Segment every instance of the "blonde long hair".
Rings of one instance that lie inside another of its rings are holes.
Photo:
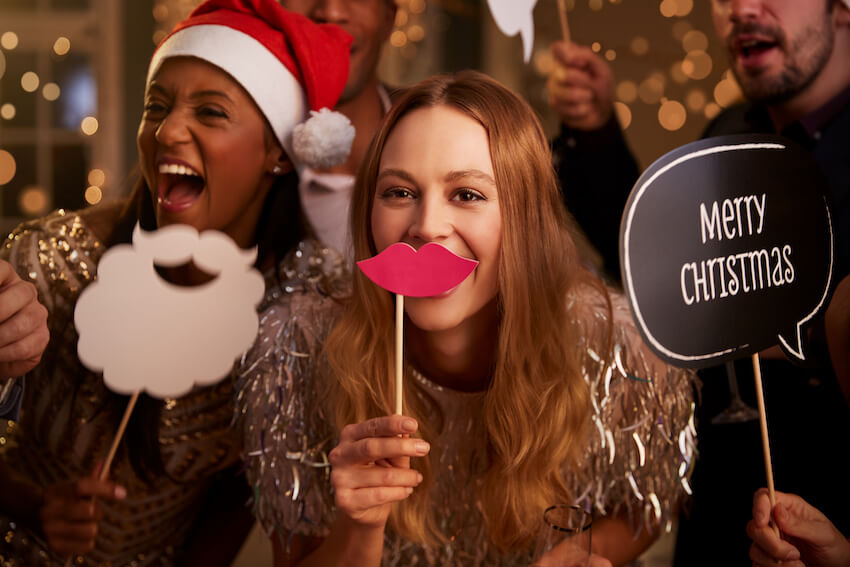
[[[388,135],[403,116],[418,108],[446,105],[461,111],[486,128],[501,210],[502,233],[498,280],[499,334],[493,377],[485,396],[483,417],[488,463],[479,497],[491,541],[504,551],[526,546],[534,536],[546,505],[573,500],[563,477],[563,464],[575,461],[590,418],[589,395],[579,367],[577,342],[567,299],[568,292],[582,282],[598,285],[582,266],[568,230],[568,217],[564,209],[545,135],[532,109],[520,98],[482,73],[468,71],[430,78],[407,90],[385,119],[370,148],[357,177],[351,209],[351,222],[356,260],[376,255],[370,222],[379,163]],[[393,309],[391,293],[381,290],[355,269],[351,299],[325,345],[332,380],[327,394],[336,427],[394,413],[393,358]],[[444,541],[430,504],[431,464],[428,459],[417,459],[414,466],[422,472],[426,481],[407,499],[392,509],[390,527],[410,540],[421,542]],[[404,394],[404,414],[417,418],[424,415],[424,402],[407,388]],[[433,442],[439,432],[429,420],[418,419],[422,437]]]

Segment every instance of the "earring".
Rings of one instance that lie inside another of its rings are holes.
[[[282,173],[282,169],[279,165],[275,165],[272,170],[274,175],[279,175]]]

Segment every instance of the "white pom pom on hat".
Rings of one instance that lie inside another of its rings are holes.
[[[208,0],[199,6],[160,43],[149,65],[147,84],[152,81],[162,64],[168,57],[191,56],[210,62],[231,75],[252,97],[266,118],[279,141],[297,167],[325,168],[344,162],[349,153],[355,130],[346,117],[330,110],[336,105],[347,80],[351,37],[337,26],[315,23],[303,16],[286,11],[274,0]],[[294,135],[296,127],[301,134]]]

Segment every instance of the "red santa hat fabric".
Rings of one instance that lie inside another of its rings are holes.
[[[347,80],[351,37],[338,26],[314,23],[307,18],[287,11],[274,0],[208,0],[200,5],[159,44],[150,63],[147,78],[150,84],[165,59],[176,56],[191,56],[210,62],[230,74],[252,97],[265,116],[290,158],[299,166],[326,167],[344,161],[348,154],[353,136],[353,128],[344,116],[330,112],[337,102]],[[311,114],[315,117],[306,124],[302,124]],[[311,124],[317,120],[323,124]]]

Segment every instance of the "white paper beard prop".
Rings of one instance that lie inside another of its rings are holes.
[[[509,37],[520,33],[522,38],[524,62],[528,62],[532,52],[534,40],[534,31],[533,10],[538,0],[488,0],[488,4],[496,24],[503,33]]]
[[[103,255],[98,268],[98,279],[81,294],[75,310],[75,324],[79,334],[78,353],[83,364],[94,371],[103,371],[105,384],[116,393],[129,394],[141,389],[158,398],[182,396],[195,385],[211,385],[229,374],[235,359],[252,345],[258,330],[257,307],[264,293],[264,279],[252,266],[257,250],[243,251],[224,233],[207,230],[200,235],[188,225],[171,225],[146,234],[137,224],[133,236],[133,245],[116,245]],[[154,266],[171,267],[191,262],[207,273],[216,276],[213,280],[197,287],[183,287],[161,280]]]

